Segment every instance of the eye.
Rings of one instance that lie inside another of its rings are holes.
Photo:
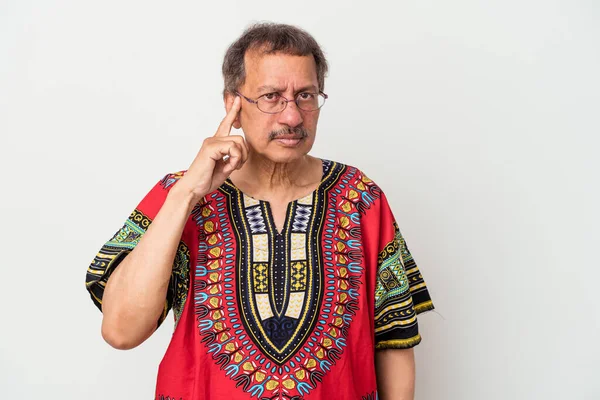
[[[279,100],[280,96],[278,93],[274,92],[272,93],[268,93],[262,96],[263,99],[268,102],[276,102]]]
[[[313,100],[315,96],[313,93],[305,92],[303,92],[299,94],[297,98],[302,101]]]

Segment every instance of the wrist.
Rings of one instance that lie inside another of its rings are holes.
[[[182,206],[186,206],[188,216],[198,202],[203,197],[196,194],[191,190],[182,185],[175,184],[173,188],[169,192],[166,199]]]

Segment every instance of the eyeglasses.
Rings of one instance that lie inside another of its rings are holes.
[[[317,93],[305,92],[299,93],[293,100],[289,100],[275,92],[262,95],[255,100],[249,98],[236,91],[235,93],[243,98],[250,103],[256,104],[258,109],[262,112],[270,114],[276,114],[282,112],[287,106],[289,102],[294,101],[299,109],[306,111],[316,111],[322,107],[328,97],[328,95],[322,92]]]

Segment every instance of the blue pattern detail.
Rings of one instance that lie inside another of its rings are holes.
[[[260,205],[259,205],[248,208],[246,208],[245,211],[250,227],[251,232],[252,234],[261,233],[267,233],[266,225],[265,222]]]
[[[310,218],[312,214],[312,208],[313,207],[309,206],[297,205],[295,216],[292,227],[293,232],[306,232]]]

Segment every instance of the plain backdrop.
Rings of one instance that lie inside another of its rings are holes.
[[[188,168],[204,138],[213,134],[223,117],[221,63],[226,48],[252,22],[268,20],[296,24],[311,32],[324,48],[331,66],[325,89],[331,97],[323,109],[313,154],[359,167],[385,190],[410,248],[427,281],[438,311],[420,317],[422,344],[417,347],[417,400],[600,399],[599,225],[600,5],[597,1],[552,0],[343,2],[311,1],[48,1],[0,0],[0,70],[1,264],[0,393],[6,399],[152,399],[157,369],[172,333],[172,317],[145,343],[132,351],[116,351],[103,342],[100,334],[101,314],[93,305],[84,287],[86,269],[100,247],[121,225],[140,199],[166,173]]]

